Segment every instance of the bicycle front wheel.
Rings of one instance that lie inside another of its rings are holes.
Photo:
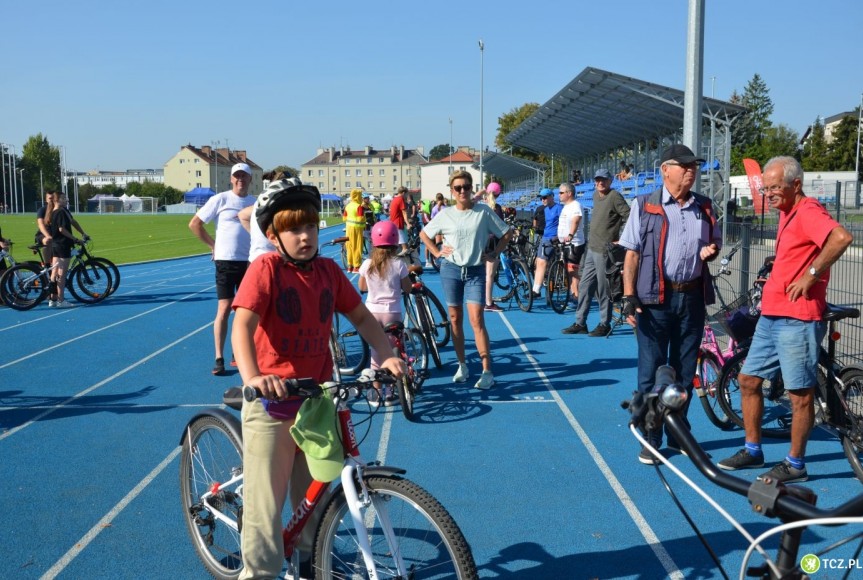
[[[32,309],[44,300],[47,296],[48,284],[47,276],[43,275],[40,269],[27,263],[19,263],[6,271],[0,278],[0,293],[2,293],[3,302],[12,309],[23,311]]]
[[[842,397],[847,406],[847,432],[841,435],[843,449],[856,477],[863,483],[863,370],[851,368],[843,371],[839,377],[843,383]]]
[[[513,260],[512,265],[512,271],[514,279],[513,287],[516,301],[522,311],[527,312],[531,310],[533,302],[532,281],[525,262],[521,260]]]
[[[362,520],[366,526],[371,553],[379,578],[452,579],[468,580],[479,577],[470,547],[453,518],[437,500],[417,484],[397,476],[365,476],[363,481],[370,501],[361,503]],[[321,579],[368,578],[356,531],[344,494],[339,494],[329,503],[316,535],[314,561],[315,577]]]
[[[569,282],[565,264],[562,260],[555,260],[551,265],[549,271],[547,286],[549,304],[556,313],[561,314],[565,311],[569,297]]]
[[[66,287],[78,301],[89,304],[97,303],[103,300],[110,294],[112,285],[112,277],[108,268],[100,262],[88,261],[76,266],[68,273]]]
[[[231,580],[238,577],[243,566],[240,539],[243,506],[242,491],[242,479],[228,486],[232,479],[242,474],[242,442],[234,437],[231,431],[221,419],[211,415],[203,415],[189,425],[182,449],[179,474],[183,517],[197,555],[211,574],[219,580]],[[240,428],[237,423],[235,432],[239,434]],[[218,491],[209,496],[215,487]]]
[[[791,416],[791,406],[781,378],[779,375],[775,381],[764,380],[762,386],[764,409],[762,420],[762,435],[767,437],[782,438],[790,438]],[[722,368],[717,389],[717,397],[720,406],[730,420],[740,428],[744,428],[740,388],[738,381],[738,376],[749,350],[743,349],[732,356]]]
[[[119,268],[109,259],[100,257],[93,257],[92,260],[101,264],[107,268],[111,275],[111,285],[107,295],[111,295],[119,288],[120,284],[121,276]]]
[[[711,423],[723,430],[728,430],[734,427],[734,424],[721,407],[718,398],[718,385],[722,366],[714,353],[702,350],[699,354],[695,380],[699,399],[706,414]]]

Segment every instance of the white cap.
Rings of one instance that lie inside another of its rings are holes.
[[[232,175],[239,171],[242,171],[246,173],[251,176],[252,174],[251,170],[248,164],[244,163],[236,163],[231,169],[231,175]]]

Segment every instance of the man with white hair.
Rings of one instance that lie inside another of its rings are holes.
[[[247,194],[252,178],[251,169],[247,163],[236,163],[231,170],[231,189],[212,196],[190,221],[189,228],[198,238],[210,248],[216,268],[216,289],[218,301],[216,317],[214,322],[215,364],[211,374],[220,375],[225,374],[224,350],[232,301],[248,266],[250,243],[250,233],[243,228],[238,215],[243,209],[254,204],[255,199]],[[215,240],[205,229],[204,224],[216,220],[216,235]]]

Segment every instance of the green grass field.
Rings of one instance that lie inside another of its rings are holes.
[[[192,215],[160,214],[153,215],[129,214],[98,214],[78,213],[75,217],[92,239],[90,248],[93,255],[105,257],[119,264],[180,257],[205,253],[208,249],[187,228]],[[22,215],[0,215],[0,228],[4,237],[14,241],[13,256],[18,260],[30,260],[32,255],[27,246],[33,244],[36,230],[35,214]],[[328,224],[341,223],[341,218],[329,218]],[[208,224],[206,229],[213,235],[213,224]]]

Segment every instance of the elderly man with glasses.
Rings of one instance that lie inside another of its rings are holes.
[[[653,387],[656,369],[662,365],[670,365],[675,371],[680,382],[691,393],[698,352],[703,332],[706,305],[715,302],[707,261],[717,258],[722,235],[710,199],[691,190],[696,181],[699,167],[704,161],[683,144],[676,144],[664,150],[661,157],[662,189],[638,198],[633,205],[619,244],[627,249],[623,272],[624,294],[624,311],[628,323],[637,329],[638,357],[638,390],[646,393]],[[662,443],[662,433],[660,429],[645,434],[649,444],[658,450]],[[637,458],[644,464],[655,464],[658,460],[644,447]],[[677,442],[669,439],[668,448],[678,450]]]
[[[734,455],[719,462],[718,467],[727,470],[763,467],[764,459],[761,444],[761,421],[763,413],[762,382],[766,379],[774,379],[780,369],[792,408],[791,445],[786,458],[760,477],[768,476],[776,481],[787,483],[806,481],[808,477],[804,459],[807,440],[814,423],[813,395],[816,384],[819,347],[826,331],[823,313],[826,308],[826,291],[830,276],[830,268],[848,248],[853,239],[849,232],[835,221],[818,201],[805,195],[802,189],[803,169],[793,157],[776,157],[767,162],[764,169],[762,192],[771,208],[779,211],[775,261],[770,276],[763,289],[762,310],[746,361],[738,376],[745,429],[745,446]]]

